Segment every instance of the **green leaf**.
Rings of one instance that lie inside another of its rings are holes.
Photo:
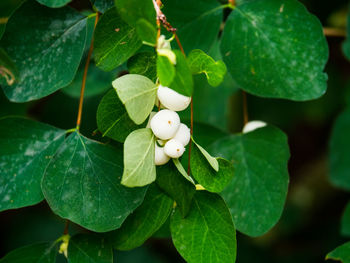
[[[154,27],[155,26],[146,20],[141,18],[140,20],[139,18],[135,26],[136,30],[137,33],[141,40],[148,44],[148,45],[152,45],[155,46],[157,41],[157,29]]]
[[[36,0],[40,3],[49,7],[54,8],[62,7],[71,1],[72,0]]]
[[[127,63],[127,66],[131,74],[137,74],[142,75],[149,78],[150,79],[154,82],[155,82],[157,78],[156,57],[157,57],[155,53],[149,52],[141,52],[130,58]]]
[[[207,52],[215,40],[219,32],[221,23],[223,19],[223,7],[217,1],[207,0],[189,0],[185,1],[175,0],[163,0],[164,10],[162,10],[174,27],[178,29],[177,33],[186,52],[198,48]]]
[[[36,204],[44,200],[40,184],[45,170],[58,148],[62,143],[66,132],[48,125],[21,118],[2,118],[0,121],[0,198],[0,211],[28,206]]]
[[[226,65],[221,60],[214,62],[216,61],[201,50],[197,49],[191,51],[187,59],[190,69],[191,67],[192,74],[199,74],[203,73],[206,75],[208,82],[211,86],[216,87],[222,83],[224,79],[225,75],[227,71]]]
[[[343,215],[341,221],[341,233],[343,236],[350,237],[350,203],[349,201],[343,213]]]
[[[25,0],[13,0],[9,1],[0,1],[0,17],[6,19],[0,23],[0,40],[5,30],[7,21],[6,21],[12,14]]]
[[[46,200],[54,213],[88,229],[97,232],[105,232],[118,228],[130,213],[142,203],[147,188],[130,189],[123,186],[120,183],[123,168],[122,151],[86,138],[76,132],[68,137],[50,163],[46,170],[42,183],[42,189]]]
[[[153,5],[152,0],[115,0],[115,4],[119,13],[124,20],[125,21],[131,25],[135,27],[139,20],[142,19],[146,20],[149,23],[155,28],[156,28],[156,13]]]
[[[233,162],[235,169],[235,175],[229,184],[221,194],[227,203],[236,226],[238,230],[250,236],[259,236],[264,234],[277,223],[282,213],[287,193],[289,180],[287,167],[288,161],[290,155],[286,135],[278,129],[272,126],[268,126],[245,134],[232,135],[221,139],[212,145],[211,149],[213,154],[223,157]]]
[[[190,212],[186,218],[182,218],[180,213],[177,209],[172,216],[170,225],[173,243],[180,254],[188,263],[234,263],[236,258],[236,239],[235,228],[229,211],[224,201],[219,195],[213,194],[203,191],[197,191],[193,201],[192,207]]]
[[[194,143],[196,147],[194,147],[200,155],[204,155],[203,156],[212,168],[217,172],[219,171],[219,165],[217,159],[213,157],[202,147],[193,140],[193,138],[191,138],[192,142]],[[199,153],[198,151],[199,149]]]
[[[326,256],[326,260],[330,259],[340,261],[343,263],[350,263],[350,242],[348,242],[340,246],[331,252]]]
[[[102,13],[104,13],[109,9],[113,7],[114,7],[114,0],[92,0],[93,4],[97,9],[99,11]]]
[[[114,69],[123,63],[129,58],[141,47],[142,43],[138,37],[134,28],[131,27],[120,18],[115,8],[112,8],[103,14],[98,24],[97,24],[94,36],[94,52],[96,64],[99,67],[103,70],[109,71]]]
[[[328,47],[320,21],[314,16],[310,14],[300,2],[295,0],[263,0],[259,1],[252,1],[235,8],[227,20],[223,33],[221,47],[223,58],[233,79],[246,91],[258,96],[276,98],[282,98],[299,101],[311,100],[320,97],[325,93],[327,86],[327,76],[323,71],[328,58]]]
[[[92,97],[105,92],[111,87],[111,83],[115,78],[117,72],[106,72],[101,70],[94,65],[94,63],[90,63],[88,72],[86,80],[86,85],[84,94],[84,98]],[[83,78],[85,63],[84,58],[81,64],[76,75],[76,76],[71,84],[61,90],[64,93],[74,98],[80,98],[81,86]]]
[[[179,209],[182,216],[185,217],[188,213],[190,211],[192,200],[196,190],[193,184],[188,182],[179,172],[172,162],[169,162],[167,165],[157,166],[157,178],[156,182],[161,189],[167,194],[175,201],[177,205],[177,209]]]
[[[195,182],[193,180],[188,174],[184,168],[179,160],[180,159],[172,159],[174,164],[178,171],[183,177],[194,185],[195,185]]]
[[[140,127],[133,122],[129,117],[122,102],[119,99],[115,90],[113,89],[108,92],[102,99],[98,107],[97,112],[97,123],[98,129],[102,132],[102,136],[106,136],[120,142],[124,142],[126,138],[131,132]]]
[[[16,66],[13,62],[12,60],[7,54],[3,48],[0,48],[0,85],[7,85],[11,86],[12,85],[17,81],[18,81],[18,76],[19,74]]]
[[[47,242],[44,243],[39,243],[26,246],[16,249],[10,252],[4,257],[0,259],[0,263],[23,263],[21,262],[30,263],[56,263],[56,254],[57,252],[55,244]]]
[[[348,108],[336,119],[332,132],[330,142],[330,181],[336,186],[342,189],[350,191],[350,182],[349,178],[350,168],[349,163],[350,153],[349,149],[350,145],[350,138],[348,135],[350,132],[350,108]]]
[[[234,167],[232,163],[222,158],[218,158],[216,159],[210,156],[216,163],[218,167],[218,171],[215,171],[201,151],[198,145],[194,143],[191,158],[191,169],[192,175],[200,185],[202,185],[207,191],[214,192],[221,192],[229,183],[231,181],[234,174]]]
[[[141,75],[133,74],[127,74],[113,81],[112,85],[115,88],[120,99],[125,105],[127,111],[131,119],[137,124],[141,124],[146,120],[153,108],[156,97],[157,90],[157,86],[149,79]]]
[[[225,74],[223,82],[219,85],[218,89],[213,89],[208,83],[207,79],[204,74],[193,76],[194,81],[193,108],[194,116],[194,120],[212,125],[225,131],[232,124],[231,120],[235,111],[233,111],[232,106],[238,103],[234,99],[238,96],[232,96],[234,92],[238,89],[237,85],[234,83],[230,74]],[[220,51],[220,43],[217,39],[213,45],[208,54],[216,60],[221,60],[222,58]],[[195,132],[197,141],[197,133]],[[199,97],[201,99],[195,99]]]
[[[143,186],[152,183],[156,178],[156,171],[154,157],[155,159],[155,137],[151,129],[147,128],[144,128],[133,131],[126,139],[124,146],[124,169],[122,181],[122,184],[129,187]]]
[[[94,235],[78,234],[74,236],[69,240],[68,253],[68,262],[71,263],[113,263],[113,253],[111,245],[107,243],[105,239]]]
[[[3,87],[4,92],[11,101],[22,102],[38,99],[46,96],[69,84],[73,79],[80,63],[84,50],[88,37],[89,27],[94,25],[91,23],[87,23],[88,19],[69,7],[57,9],[53,9],[45,7],[33,1],[27,1],[15,12],[8,22],[5,33],[0,43],[15,63],[19,72],[20,81],[14,85]],[[96,19],[92,17],[89,19]]]
[[[347,30],[347,36],[345,40],[342,45],[342,49],[345,56],[349,61],[350,59],[350,9],[348,10],[347,23],[347,27],[346,32]]]
[[[193,81],[191,71],[184,55],[178,50],[173,50],[176,56],[176,64],[175,69],[176,71],[175,76],[170,86],[168,87],[186,96],[191,96],[193,92]]]
[[[112,243],[115,248],[119,250],[130,250],[140,246],[158,230],[166,221],[172,210],[173,200],[166,195],[162,193],[156,185],[151,185],[148,190],[144,201],[140,207],[135,210],[135,212],[126,219],[121,228],[113,232]]]
[[[160,84],[167,87],[171,84],[174,78],[176,73],[175,71],[175,67],[171,62],[168,57],[159,55],[157,57],[157,75],[159,79]]]

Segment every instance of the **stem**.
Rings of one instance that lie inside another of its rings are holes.
[[[76,125],[76,128],[79,132],[81,121],[82,112],[83,106],[84,94],[85,90],[86,82],[87,75],[90,62],[93,49],[93,43],[94,41],[93,36],[91,42],[90,47],[88,53],[88,57],[87,57],[85,65],[84,72],[81,89],[80,96],[78,113]],[[99,13],[96,13],[94,28],[95,30],[99,17]]]
[[[245,91],[242,91],[243,103],[243,117],[244,125],[248,123],[248,112],[247,99],[247,95]]]
[[[164,26],[169,32],[173,32],[174,35],[177,43],[183,55],[186,56],[183,47],[177,34],[176,33],[176,28],[175,28],[167,21],[166,17],[162,12],[160,9],[161,5],[162,5],[161,0],[153,0],[153,4],[156,11],[157,17],[157,23]],[[191,97],[191,125],[190,132],[192,138],[193,132],[193,97]],[[191,156],[192,140],[190,140],[189,145],[189,149],[188,168],[188,175],[190,175],[190,164]]]
[[[65,227],[63,233],[63,235],[67,235],[69,231],[69,220],[66,220]]]
[[[330,37],[346,37],[347,33],[346,34],[346,30],[338,28],[334,28],[324,27],[323,30],[325,36]]]
[[[236,5],[235,4],[235,0],[228,0],[229,4],[232,6]]]
[[[180,41],[177,34],[176,33],[175,31],[174,34],[174,35],[177,43],[182,53],[186,56],[184,50]]]

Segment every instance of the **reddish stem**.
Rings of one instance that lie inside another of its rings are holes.
[[[83,107],[84,94],[85,90],[87,75],[90,62],[93,49],[93,45],[94,39],[92,38],[89,50],[84,69],[84,73],[81,88],[79,103],[79,106],[77,120],[76,124],[77,130],[79,130],[81,122],[82,111]],[[96,13],[94,28],[96,28],[97,23],[99,18],[99,13]]]

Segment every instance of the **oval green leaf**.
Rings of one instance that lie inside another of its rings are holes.
[[[131,212],[137,208],[142,202],[147,188],[130,189],[123,186],[120,183],[123,167],[122,156],[122,152],[111,147],[86,138],[76,132],[69,136],[60,148],[47,168],[42,183],[42,189],[46,200],[54,213],[88,229],[97,232],[104,232],[117,229]]]
[[[149,78],[150,79],[154,82],[155,82],[157,78],[157,74],[156,59],[157,55],[155,53],[151,52],[141,52],[132,57],[128,60],[127,65],[128,69],[131,74],[137,74],[142,75]]]
[[[151,129],[147,128],[144,128],[133,131],[126,139],[124,146],[124,170],[122,180],[122,184],[129,187],[135,187],[144,186],[149,184],[156,180],[156,170],[154,158],[155,158],[155,137]]]
[[[171,62],[168,57],[160,55],[158,55],[157,58],[157,75],[159,79],[160,84],[167,87],[171,84],[175,76],[175,67]]]
[[[218,171],[215,171],[201,151],[199,147],[195,144],[192,151],[191,160],[191,169],[192,175],[200,185],[202,185],[207,191],[214,192],[220,192],[228,185],[232,178],[234,174],[234,167],[232,163],[222,158],[218,158],[216,159],[210,156],[211,158],[215,160],[218,167]]]
[[[130,117],[136,124],[142,124],[146,120],[153,108],[156,97],[157,90],[157,86],[149,79],[141,75],[133,74],[128,74],[114,80],[112,84],[114,88],[115,88],[120,99],[123,102]]]
[[[190,69],[191,67],[192,74],[199,74],[203,73],[205,74],[209,84],[214,87],[216,87],[222,83],[226,74],[227,70],[226,66],[223,61],[220,60],[216,61],[208,55],[201,50],[197,49],[191,51],[187,59]]]
[[[103,238],[98,236],[85,234],[78,234],[70,238],[69,242],[68,251],[68,262],[71,263],[113,263],[113,253],[111,245]]]
[[[221,51],[225,62],[232,77],[243,90],[262,97],[282,98],[299,101],[311,100],[320,97],[327,91],[327,76],[323,71],[328,58],[328,47],[320,21],[306,10],[300,2],[295,0],[262,0],[248,2],[235,8],[227,20],[223,33],[221,45]]]
[[[64,140],[65,135],[65,131],[48,125],[21,118],[4,118],[0,120],[0,172],[0,211],[28,206],[38,203],[44,199],[41,189],[41,181],[46,168],[57,150]]]
[[[113,88],[103,97],[98,107],[97,112],[97,125],[102,134],[102,136],[106,136],[120,142],[124,142],[126,138],[131,132],[140,127],[133,122],[129,117],[126,111],[124,106],[118,97],[116,92]]]
[[[326,258],[326,260],[332,259],[333,260],[339,261],[343,263],[350,263],[350,242],[348,242],[338,247],[327,255]]]
[[[156,28],[156,14],[152,0],[115,0],[115,4],[120,15],[123,19],[125,21],[131,25],[135,27],[139,20],[144,20],[146,21],[155,28]]]
[[[188,263],[234,263],[236,259],[236,237],[235,228],[229,211],[224,201],[219,195],[210,193],[203,191],[199,191],[195,194],[191,210],[187,217],[183,219],[178,209],[172,216],[170,225],[173,243],[180,254]]]
[[[4,93],[11,101],[22,102],[38,99],[46,96],[68,85],[74,78],[84,51],[89,31],[88,26],[93,27],[93,23],[87,23],[88,19],[69,7],[54,9],[50,9],[32,1],[27,1],[12,15],[6,27],[6,31],[0,43],[5,49],[17,66],[19,73],[19,82],[11,86],[3,86]],[[96,19],[92,17],[89,19]]]
[[[121,228],[112,233],[113,236],[111,241],[114,247],[119,250],[130,250],[140,246],[149,238],[164,224],[171,212],[173,204],[173,200],[163,193],[160,190],[157,185],[151,185],[148,190],[145,199],[141,206],[137,208],[133,214],[129,216],[123,224]]]
[[[180,50],[173,50],[176,56],[175,76],[169,87],[177,92],[186,96],[192,96],[193,90],[193,81],[192,74],[186,59],[184,55],[182,54]]]
[[[278,129],[272,126],[268,126],[245,134],[232,135],[221,139],[214,143],[211,147],[212,153],[216,155],[221,156],[233,162],[235,169],[235,175],[229,184],[221,194],[225,200],[229,208],[236,226],[238,230],[250,236],[259,236],[264,234],[277,223],[282,213],[287,194],[289,178],[287,166],[290,154],[286,135]]]
[[[56,261],[57,247],[53,244],[48,242],[42,243],[34,244],[22,247],[14,250],[10,252],[4,257],[0,259],[0,263],[18,263],[22,262],[29,263],[55,263]]]
[[[192,200],[196,190],[193,184],[191,183],[183,177],[172,162],[165,165],[157,166],[157,178],[156,182],[159,187],[176,202],[177,209],[179,209],[182,216],[185,217],[188,213],[190,211]]]
[[[110,8],[107,12],[103,14],[96,28],[94,36],[94,52],[96,65],[102,69],[102,70],[109,71],[114,69],[123,63],[129,58],[141,47],[142,43],[138,37],[135,30],[121,19],[115,8]]]

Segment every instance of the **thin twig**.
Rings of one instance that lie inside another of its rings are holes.
[[[69,225],[70,221],[68,220],[66,220],[65,227],[63,233],[63,235],[67,235],[69,231]]]
[[[186,56],[182,45],[180,41],[176,32],[174,32],[175,38],[178,45],[182,53]]]
[[[330,37],[346,37],[347,34],[345,29],[336,28],[324,27],[323,30],[325,36]]]
[[[245,91],[242,91],[243,105],[243,117],[244,125],[248,123],[249,118],[248,117],[248,112],[247,99],[247,95]]]
[[[86,64],[85,65],[83,78],[81,88],[80,96],[78,113],[76,125],[76,129],[79,131],[80,126],[81,122],[82,111],[83,107],[84,93],[85,92],[86,80],[89,66],[92,53],[93,49],[93,45],[94,39],[92,38],[90,46],[88,53],[88,56],[86,60]],[[94,28],[95,30],[99,17],[99,13],[96,13]]]

